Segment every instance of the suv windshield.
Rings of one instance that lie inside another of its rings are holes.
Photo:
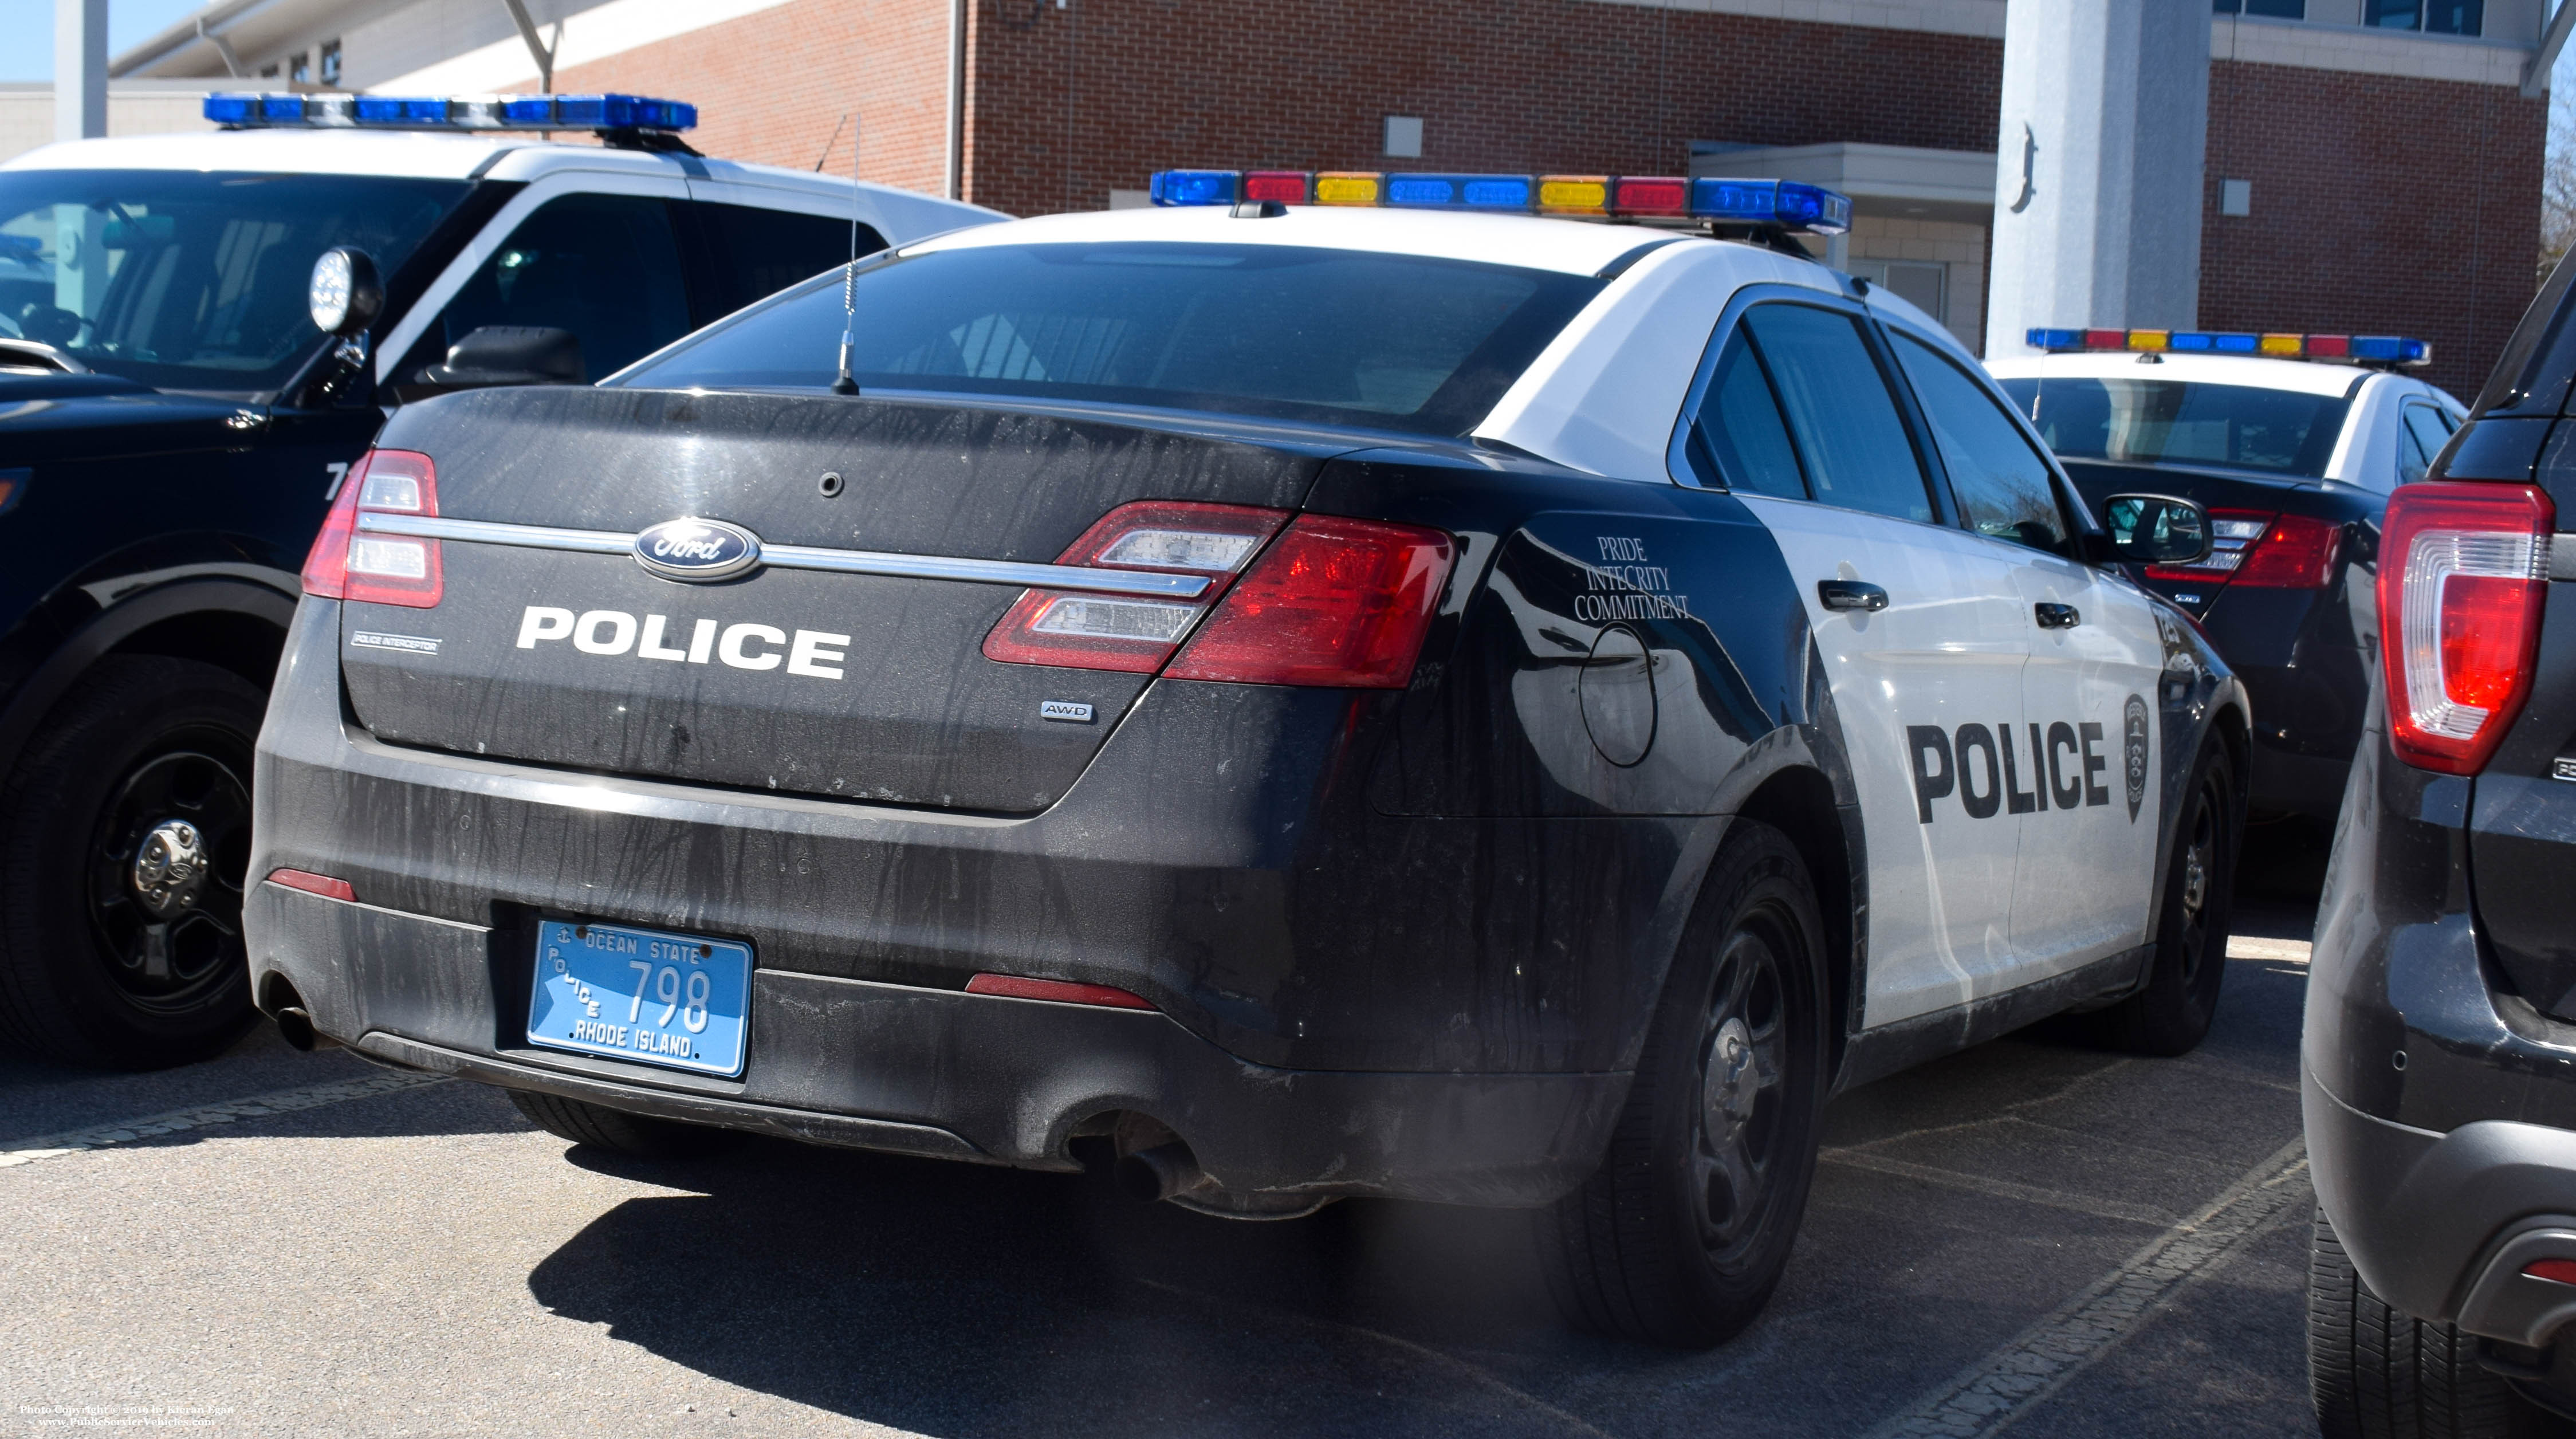
[[[305,291],[312,263],[324,250],[341,244],[362,248],[389,277],[468,187],[464,182],[332,175],[281,175],[111,170],[0,171],[0,334],[54,345],[95,369],[161,388],[258,393],[279,389],[323,339],[310,321]]]
[[[2322,476],[2341,430],[2348,402],[2340,397],[2245,386],[2127,378],[2023,378],[1999,380],[2060,458],[2227,466],[2309,477]]]
[[[1103,243],[965,247],[862,268],[855,277],[854,373],[863,390],[960,392],[1206,410],[1452,435],[1469,430],[1602,284],[1601,280],[1515,267],[1378,253],[1265,245]],[[682,343],[613,381],[648,388],[824,388],[834,380],[844,326],[843,278],[837,269]]]

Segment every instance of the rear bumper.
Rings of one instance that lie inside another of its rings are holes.
[[[2305,1128],[2320,1201],[2356,1266],[2382,1298],[2409,1314],[2449,1322],[2484,1337],[2540,1348],[2576,1313],[2576,1286],[2529,1277],[2522,1270],[2537,1258],[2576,1259],[2576,1130],[2501,1120],[2474,1121],[2443,1135],[2372,1117],[2344,1104],[2303,1069]]]
[[[1370,1194],[1504,1206],[1544,1203],[1572,1187],[1593,1166],[1628,1085],[1626,1074],[1473,1075],[1296,1071],[1246,1063],[1190,1033],[1165,1015],[755,969],[745,1075],[737,1081],[531,1047],[523,1039],[534,931],[467,925],[260,884],[248,898],[254,970],[292,983],[319,1030],[380,1061],[649,1114],[830,1144],[1034,1168],[1074,1168],[1067,1144],[1085,1120],[1122,1111],[1148,1115],[1173,1129],[1228,1194],[1316,1198]]]

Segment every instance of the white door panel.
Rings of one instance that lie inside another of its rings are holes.
[[[2072,605],[2080,621],[2069,628],[2034,629],[2024,683],[2026,716],[2021,753],[2038,774],[2037,804],[2024,825],[2012,922],[2013,944],[2045,973],[2063,972],[2143,942],[2157,888],[2153,871],[2161,820],[2155,706],[2164,646],[2149,602],[2126,580],[2055,556],[1987,541],[2016,555],[2015,579],[2028,603]]]
[[[1867,837],[1868,927],[1863,1023],[1871,1027],[1967,1002],[2019,982],[2009,920],[2023,818],[2006,806],[2007,779],[1997,735],[2021,729],[2031,622],[2008,561],[1991,543],[1957,530],[1803,502],[1746,494],[1738,496],[1773,533],[1806,605],[1844,734]],[[1885,589],[1890,605],[1878,612],[1827,610],[1816,592],[1819,580],[1859,580]]]

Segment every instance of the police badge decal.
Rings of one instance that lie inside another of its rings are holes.
[[[2127,700],[2124,709],[2124,763],[2128,815],[2133,824],[2139,815],[2146,792],[2149,755],[2149,709],[2142,697],[2133,693]]]

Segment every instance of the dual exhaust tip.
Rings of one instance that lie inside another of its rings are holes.
[[[1162,1201],[1202,1192],[1214,1192],[1219,1186],[1201,1169],[1187,1143],[1174,1139],[1123,1155],[1115,1162],[1114,1177],[1121,1191],[1136,1199],[1149,1202]]]

